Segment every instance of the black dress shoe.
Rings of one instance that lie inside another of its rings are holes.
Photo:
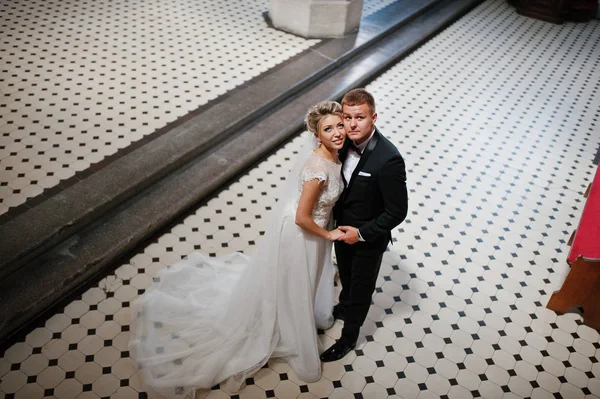
[[[333,314],[334,319],[339,320],[345,320],[345,311],[339,304],[334,306],[332,314]]]
[[[330,362],[340,360],[356,346],[356,341],[352,342],[342,339],[340,339],[334,344],[329,348],[321,354],[320,358],[322,362]]]

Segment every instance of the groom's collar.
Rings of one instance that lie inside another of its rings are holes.
[[[376,128],[377,127],[373,126],[373,130],[369,138],[359,145],[356,145],[356,143],[354,143],[356,147],[357,148],[362,152],[364,151],[368,144],[371,140],[372,139],[374,134],[375,134]]]

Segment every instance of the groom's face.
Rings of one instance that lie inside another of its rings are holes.
[[[343,105],[344,124],[346,129],[347,136],[357,144],[360,144],[369,138],[374,128],[374,124],[377,118],[377,114],[372,112],[368,104],[362,104],[358,105]]]

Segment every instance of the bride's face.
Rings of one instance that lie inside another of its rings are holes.
[[[336,151],[342,148],[346,135],[344,124],[342,118],[337,115],[329,115],[320,120],[318,138],[320,141],[327,149]]]

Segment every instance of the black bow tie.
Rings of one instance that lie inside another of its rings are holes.
[[[362,156],[362,150],[359,149],[354,143],[355,142],[351,142],[349,147],[355,151],[359,156]]]

